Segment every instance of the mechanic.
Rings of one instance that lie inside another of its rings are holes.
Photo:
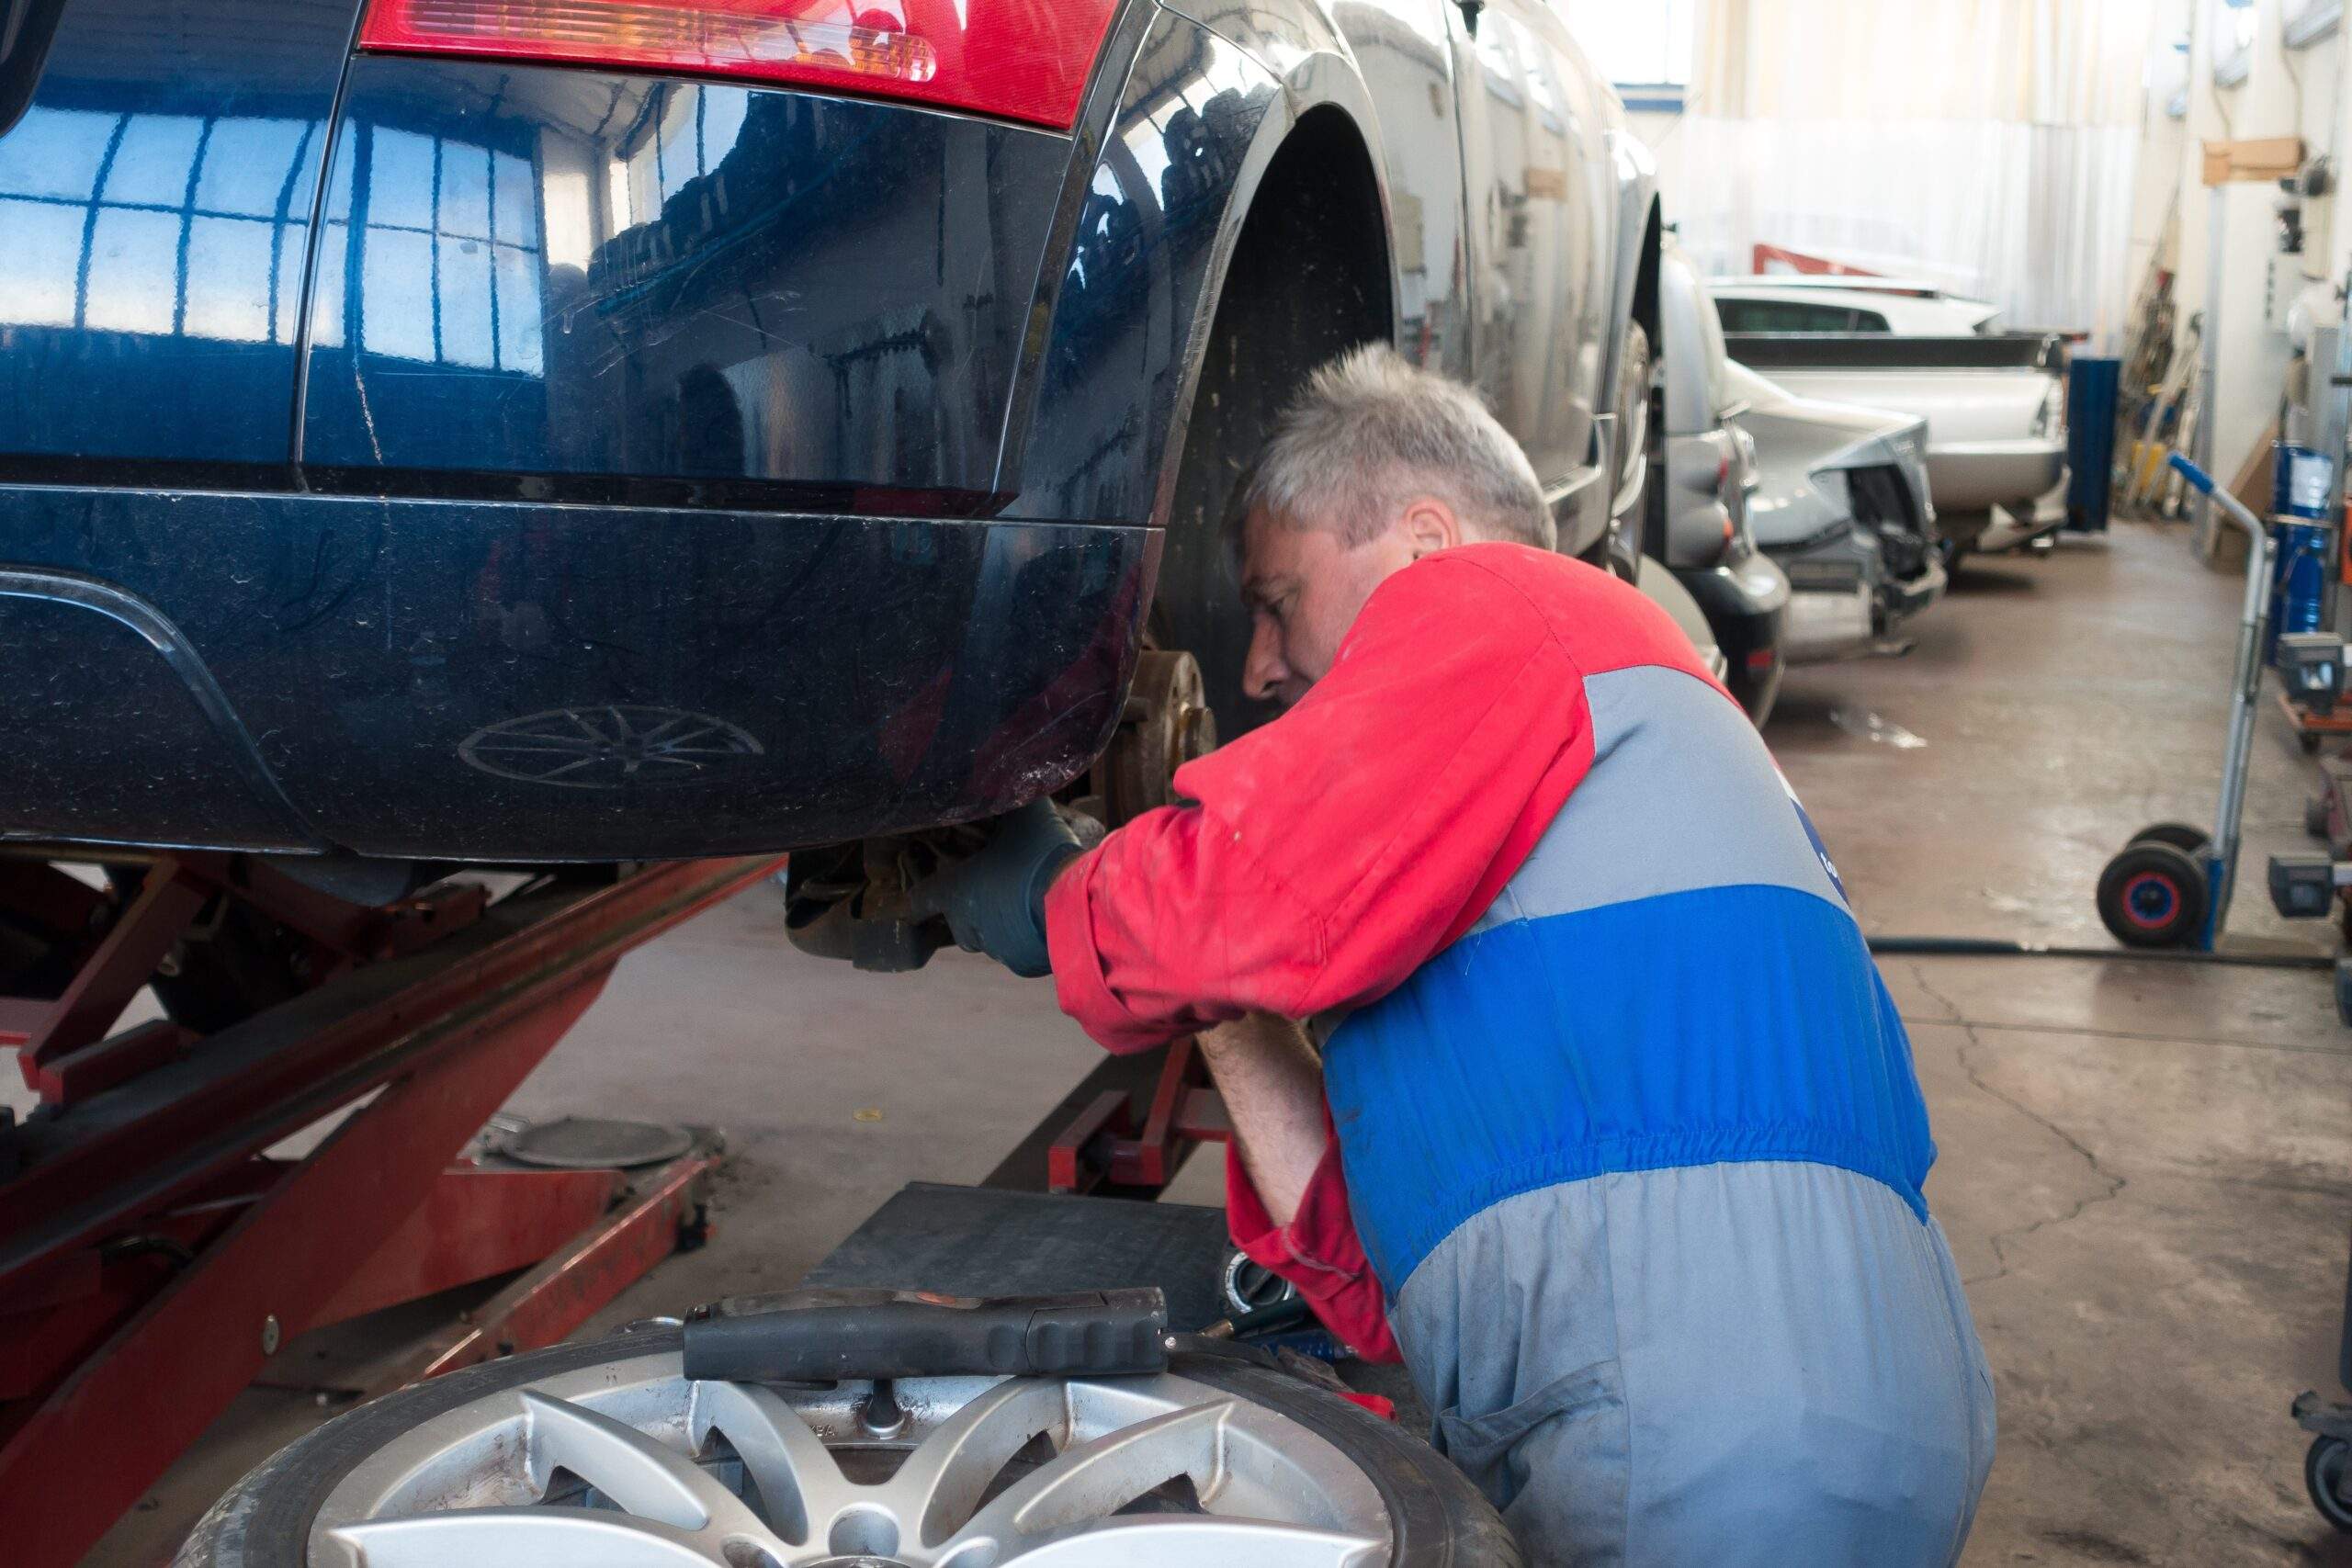
[[[1887,1568],[1949,1564],[1959,1557],[1994,1451],[1994,1393],[1952,1261],[1920,1190],[1935,1153],[1905,1032],[1817,836],[1754,729],[1663,609],[1612,576],[1555,553],[1555,525],[1529,460],[1470,391],[1370,346],[1324,367],[1280,423],[1244,491],[1239,560],[1254,621],[1245,687],[1287,705],[1283,716],[1179,771],[1181,806],[1143,815],[1084,853],[1046,801],[1010,818],[983,852],[917,890],[964,945],[1057,982],[1059,1004],[1105,1047],[1125,1053],[1197,1032],[1236,1125],[1227,1197],[1236,1243],[1297,1285],[1329,1327],[1363,1356],[1403,1358],[1436,1418],[1435,1442],[1487,1492],[1536,1563]]]

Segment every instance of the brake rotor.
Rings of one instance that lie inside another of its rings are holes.
[[[1118,826],[1149,810],[1180,801],[1173,784],[1174,774],[1184,763],[1213,751],[1217,742],[1216,721],[1205,696],[1204,681],[1198,662],[1187,651],[1148,649],[1141,653],[1118,729],[1098,769],[1099,788],[1111,826]]]

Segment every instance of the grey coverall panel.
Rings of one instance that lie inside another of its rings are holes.
[[[1537,1568],[1938,1568],[1957,1562],[1994,1456],[1995,1414],[1991,1380],[1944,1236],[1883,1182],[1827,1165],[1756,1162],[1606,1175],[1513,1196],[1465,1222],[1411,1273],[1395,1304],[1393,1323],[1419,1389],[1438,1418],[1434,1440],[1499,1506]]]

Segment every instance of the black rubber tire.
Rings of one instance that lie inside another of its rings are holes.
[[[2308,757],[2316,755],[2326,739],[2320,733],[2300,729],[2296,738],[2301,755]]]
[[[2339,1493],[2348,1461],[2352,1461],[2352,1445],[2339,1438],[2322,1436],[2315,1438],[2305,1453],[2304,1474],[2307,1491],[2319,1514],[2338,1530],[2352,1534],[2352,1507]]]
[[[1613,412],[1622,427],[1629,424],[1637,400],[1643,412],[1642,490],[1623,513],[1613,511],[1594,564],[1630,582],[1637,580],[1641,557],[1645,553],[1665,560],[1663,544],[1666,511],[1664,471],[1667,434],[1665,413],[1663,357],[1645,327],[1637,321],[1628,324]],[[1611,476],[1611,504],[1623,478],[1623,473]]]
[[[2330,798],[2325,793],[2307,798],[2304,809],[2304,825],[2307,834],[2324,842],[2330,839]]]
[[[659,1329],[520,1355],[462,1371],[354,1408],[258,1465],[209,1511],[181,1548],[174,1568],[306,1568],[305,1548],[313,1517],[338,1482],[392,1436],[477,1397],[553,1373],[677,1347],[676,1329]],[[1170,1370],[1272,1408],[1329,1440],[1356,1461],[1379,1491],[1398,1532],[1393,1568],[1521,1568],[1523,1560],[1499,1516],[1460,1472],[1426,1444],[1329,1393],[1286,1374],[1216,1357],[1181,1356]],[[453,1564],[451,1568],[496,1568],[492,1564]]]
[[[2352,960],[2338,958],[2334,970],[2334,990],[2339,1021],[2346,1028],[2352,1028]]]
[[[2133,843],[2151,841],[2168,844],[2192,856],[2197,855],[2211,842],[2211,835],[2203,829],[2190,825],[2175,822],[2161,822],[2143,829],[2134,836]]]
[[[2176,948],[2193,942],[2201,929],[2206,909],[2206,886],[2203,869],[2187,852],[2166,842],[2142,839],[2111,859],[2099,881],[2096,901],[2102,921],[2120,942],[2134,948]]]

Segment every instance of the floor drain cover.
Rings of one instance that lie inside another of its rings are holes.
[[[506,1157],[529,1165],[564,1168],[626,1168],[666,1162],[685,1154],[692,1145],[692,1135],[684,1128],[635,1122],[569,1117],[530,1126],[509,1136],[498,1149]]]

